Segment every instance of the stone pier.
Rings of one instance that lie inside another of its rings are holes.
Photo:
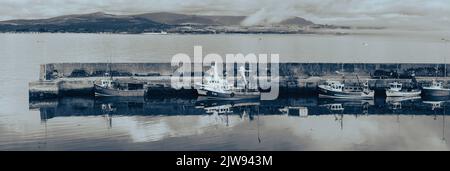
[[[105,73],[111,73],[117,79],[127,79],[132,78],[140,81],[145,82],[149,85],[148,92],[153,96],[179,95],[181,93],[195,96],[195,91],[189,90],[175,90],[171,88],[170,81],[170,76],[179,68],[168,63],[115,63],[111,64],[107,63],[53,63],[41,65],[39,81],[29,83],[29,95],[30,99],[44,99],[65,96],[92,96],[94,82],[104,78]],[[357,83],[357,77],[362,81],[368,81],[371,88],[377,90],[384,90],[390,82],[397,81],[404,83],[406,87],[411,84],[411,79],[398,79],[392,78],[374,79],[373,74],[377,71],[392,72],[396,72],[400,75],[406,75],[414,73],[420,84],[429,84],[436,76],[440,80],[448,82],[446,75],[449,69],[445,64],[404,64],[346,63],[280,63],[279,68],[280,83],[279,83],[281,92],[289,95],[298,94],[312,94],[316,92],[317,85],[327,80],[340,80],[349,83]],[[205,72],[208,68],[203,69]],[[199,80],[202,78],[195,78]]]

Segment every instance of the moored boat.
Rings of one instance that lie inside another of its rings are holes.
[[[408,90],[403,88],[403,84],[398,82],[394,82],[389,84],[389,87],[386,91],[386,96],[389,97],[412,97],[421,96],[419,95],[423,92],[419,89],[414,89]]]
[[[319,97],[323,98],[327,98],[348,99],[373,99],[374,97],[375,92],[374,91],[369,89],[367,81],[366,83],[365,83],[361,86],[347,86],[338,81],[326,81],[325,84],[321,85],[318,86],[319,93]]]
[[[104,79],[106,80],[101,80],[101,84],[94,84],[95,97],[96,96],[107,96],[128,97],[144,97],[146,92],[144,88],[144,87],[143,83],[129,83],[121,84],[117,82],[110,79]]]
[[[443,83],[435,80],[433,80],[430,86],[424,86],[422,92],[424,97],[449,97],[450,95],[450,89],[443,86]]]
[[[249,89],[247,80],[245,76],[245,71],[241,67],[241,74],[243,78],[245,85],[244,87],[236,87],[232,84],[228,83],[227,78],[221,78],[218,74],[216,66],[211,66],[214,73],[210,76],[205,78],[205,83],[197,83],[195,87],[200,98],[207,100],[208,99],[214,99],[233,100],[252,99],[256,99],[260,98],[260,92],[255,89]]]

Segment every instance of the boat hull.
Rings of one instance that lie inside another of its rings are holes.
[[[217,92],[201,89],[197,89],[197,93],[198,93],[200,99],[205,100],[211,99],[212,100],[235,100],[254,99],[259,99],[260,97],[260,92],[243,92],[227,93],[223,93]]]
[[[358,92],[360,91],[355,92],[339,91],[335,91],[326,89],[319,86],[319,97],[321,98],[325,98],[344,99],[373,99],[374,97],[374,91],[367,92]]]
[[[435,89],[423,88],[422,93],[424,97],[449,97],[450,95],[450,89]]]
[[[145,96],[145,90],[121,90],[106,88],[100,86],[95,84],[95,96],[103,96],[122,97],[141,97]]]
[[[420,96],[422,92],[420,90],[414,91],[398,91],[386,90],[386,96],[389,97],[413,97]]]
[[[404,96],[402,97],[388,97],[386,98],[386,102],[390,103],[401,102],[408,101],[412,101],[417,100],[422,98],[419,96]]]

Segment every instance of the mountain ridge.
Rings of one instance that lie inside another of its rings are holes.
[[[25,22],[45,22],[49,21],[54,22],[58,22],[60,20],[66,20],[69,18],[82,18],[91,17],[104,18],[108,17],[113,18],[126,18],[130,19],[139,17],[154,21],[163,24],[174,25],[178,25],[186,23],[194,23],[208,25],[239,25],[249,16],[237,16],[215,15],[193,15],[176,13],[164,12],[146,13],[130,15],[118,15],[101,12],[96,12],[94,13],[65,15],[54,17],[42,19],[20,19],[0,21],[0,24],[33,24]],[[314,23],[308,20],[304,19],[300,17],[292,17],[284,20],[277,24],[286,25],[313,25]],[[291,22],[293,20],[297,21],[292,23]]]
[[[247,20],[249,16],[203,15],[193,15],[165,12],[147,13],[127,15],[118,15],[101,12],[94,12],[96,13],[66,15],[43,19],[21,19],[0,21],[0,32],[64,32],[87,33],[98,33],[102,32],[121,33],[134,33],[157,32],[163,32],[168,30],[174,33],[216,33],[220,32],[225,33],[276,33],[281,32],[298,33],[303,31],[300,28],[311,26],[319,26],[311,21],[298,17],[287,18],[277,23],[267,23],[251,25],[251,26],[241,24]],[[287,28],[291,26],[296,26],[297,30],[292,31]],[[261,27],[267,27],[267,29],[261,29]]]

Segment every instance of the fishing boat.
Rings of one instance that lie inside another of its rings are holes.
[[[433,80],[430,86],[427,86],[423,87],[423,95],[426,97],[446,97],[450,96],[450,89],[443,86],[443,83],[435,80]]]
[[[255,89],[249,89],[248,86],[249,83],[245,75],[245,69],[241,67],[240,71],[243,81],[245,85],[242,87],[236,87],[228,82],[226,78],[221,78],[219,75],[216,67],[212,65],[213,74],[205,78],[205,83],[196,83],[195,87],[199,96],[199,99],[203,100],[212,99],[234,100],[251,99],[256,99],[260,98],[260,92]]]
[[[392,82],[394,83],[389,83],[389,87],[386,91],[386,96],[389,97],[413,97],[420,96],[420,95],[422,91],[419,89],[409,89],[411,90],[405,89],[403,88],[403,84],[398,82]]]
[[[318,86],[319,93],[319,97],[322,98],[326,98],[347,99],[373,99],[374,97],[375,92],[372,90],[370,90],[367,82],[360,86],[347,86],[344,84],[338,81],[332,81],[328,80],[323,84]]]
[[[128,97],[144,97],[146,92],[144,88],[144,84],[142,83],[128,82],[124,83],[120,83],[111,79],[104,79],[100,81],[100,84],[94,84],[95,97],[96,96],[107,96]]]
[[[111,63],[113,62],[111,62],[107,65],[109,65],[109,72],[105,73],[105,78],[100,80],[100,83],[98,83],[94,82],[94,88],[95,96],[103,97],[107,96],[116,97],[144,97],[146,93],[145,87],[143,82],[136,81],[131,79],[126,81],[119,82],[118,79],[114,80],[112,72]]]
[[[438,78],[439,66],[436,66],[435,70],[436,72],[436,78],[432,81],[431,85],[422,87],[423,97],[426,98],[446,98],[450,97],[450,88],[448,88],[444,87],[443,82],[439,81],[436,80],[437,76]],[[445,64],[444,73],[445,78],[447,75],[447,69]]]

